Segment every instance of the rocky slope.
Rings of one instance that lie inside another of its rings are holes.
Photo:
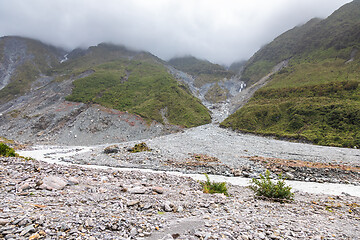
[[[243,81],[240,81],[240,72],[236,70],[236,73],[226,69],[222,66],[210,62],[205,60],[201,60],[191,56],[181,57],[171,59],[167,62],[176,69],[170,68],[170,70],[177,78],[179,80],[189,85],[193,94],[203,101],[202,102],[208,105],[212,105],[218,103],[223,103],[229,100],[240,92],[245,86]]]

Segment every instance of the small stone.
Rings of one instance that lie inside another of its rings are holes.
[[[69,230],[70,228],[66,223],[62,223],[60,227],[60,230],[64,232],[65,231]]]
[[[247,235],[242,235],[241,238],[243,240],[249,240],[251,238]]]
[[[275,235],[276,234],[272,234],[268,237],[271,239],[275,240],[280,239],[280,237]]]
[[[164,189],[160,187],[153,187],[152,190],[157,193],[159,194],[163,194],[164,193]]]
[[[68,184],[71,185],[78,185],[80,183],[78,179],[74,177],[70,177],[68,180]]]
[[[183,206],[179,206],[177,209],[177,212],[183,212],[184,210]]]
[[[140,201],[136,200],[131,200],[133,201],[129,201],[127,204],[128,207],[133,206],[134,206],[140,203]]]
[[[172,208],[170,207],[170,203],[169,202],[165,202],[163,207],[166,212],[172,212]]]
[[[211,233],[209,232],[208,231],[205,235],[204,240],[210,239],[211,237]],[[234,238],[229,238],[232,239]]]
[[[0,218],[0,225],[5,225],[10,222],[8,219],[6,219]]]
[[[261,239],[265,239],[266,237],[264,233],[260,232],[259,234],[258,232],[258,237]]]
[[[29,237],[29,240],[33,240],[38,239],[40,238],[40,234],[38,233],[36,233],[32,235]]]
[[[27,234],[28,233],[36,232],[35,231],[35,229],[33,225],[30,225],[26,227],[20,232],[20,236],[23,236]]]
[[[18,187],[18,191],[21,192],[25,190],[30,188],[30,184],[27,182],[26,182],[22,184]]]
[[[132,194],[145,194],[146,190],[145,188],[139,187],[136,187],[128,189],[128,192]]]
[[[152,208],[152,205],[148,203],[144,205],[143,205],[142,209],[146,210]]]
[[[31,223],[31,220],[27,218],[23,218],[20,222],[16,223],[18,224],[16,225],[23,226],[27,225]]]
[[[196,237],[203,238],[204,236],[204,234],[202,232],[198,231],[197,230],[194,234]]]
[[[16,239],[16,236],[13,234],[9,234],[5,236],[5,239],[8,240],[12,239]]]
[[[85,227],[89,228],[94,227],[94,223],[92,219],[89,219],[85,220],[85,224],[84,222]]]
[[[132,237],[135,237],[137,233],[137,230],[134,226],[132,229],[131,227],[130,234]]]
[[[290,180],[293,180],[295,178],[293,174],[289,172],[285,172],[287,173],[285,175],[286,179]]]

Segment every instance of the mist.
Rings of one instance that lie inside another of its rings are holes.
[[[103,42],[110,42],[116,44],[121,44],[135,49],[148,51],[165,60],[169,59],[175,56],[191,55],[217,63],[228,65],[235,61],[249,58],[262,46],[269,42],[282,33],[315,17],[325,18],[350,0],[255,0],[251,1],[239,0],[223,0],[219,1],[199,0],[133,0],[129,1],[121,0],[105,0],[101,1],[93,0],[0,0],[0,36],[14,35],[34,38],[53,45],[62,47],[69,50],[79,47],[83,48]]]

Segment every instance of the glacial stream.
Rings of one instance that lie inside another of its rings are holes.
[[[61,159],[70,157],[79,154],[91,151],[95,147],[87,147],[81,146],[81,147],[47,146],[36,146],[29,150],[16,151],[18,154],[25,157],[29,157],[49,163],[69,165],[76,165],[67,162],[61,161]],[[320,183],[311,182],[293,181],[286,180],[286,183],[292,187],[294,191],[299,191],[317,194],[341,195],[348,194],[353,196],[360,197],[360,186],[356,186],[348,184]],[[249,178],[235,177],[229,177],[218,175],[209,175],[210,179],[217,182],[226,182],[234,185],[243,186],[249,185]],[[148,169],[130,168],[115,168],[106,166],[92,165],[81,165],[82,167],[98,169],[115,169],[121,171],[136,171],[156,173],[164,173],[163,171],[156,171]],[[195,180],[205,180],[204,174],[185,174],[178,172],[166,171],[165,173],[180,176],[184,176],[189,177]]]

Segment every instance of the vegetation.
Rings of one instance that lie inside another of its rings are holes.
[[[294,193],[291,192],[291,187],[286,185],[284,181],[281,176],[280,174],[279,176],[279,180],[275,183],[271,180],[270,175],[270,171],[266,169],[265,176],[261,174],[260,175],[260,180],[252,177],[251,184],[249,187],[252,191],[253,190],[256,196],[263,197],[270,200],[279,201],[283,201],[288,200],[292,201],[294,197]]]
[[[202,105],[200,101],[191,95],[186,88],[181,85],[166,71],[165,67],[154,61],[148,60],[126,60],[124,59],[105,63],[92,68],[96,71],[92,75],[73,81],[74,87],[72,94],[67,97],[66,100],[79,102],[100,104],[107,107],[137,114],[150,121],[154,120],[163,123],[163,118],[160,113],[161,109],[167,108],[166,117],[171,124],[180,125],[187,127],[192,127],[208,123],[212,120],[206,107]]]
[[[360,99],[359,74],[355,69],[359,67],[359,61],[347,64],[343,64],[335,67],[337,61],[332,61],[331,68],[323,66],[328,64],[323,62],[316,64],[300,64],[289,67],[275,76],[268,86],[262,89],[258,90],[248,104],[225,120],[221,125],[245,132],[256,133],[266,135],[271,135],[284,138],[303,140],[321,145],[345,147],[360,147]]]
[[[221,193],[225,195],[225,196],[229,196],[228,192],[227,191],[226,183],[224,182],[219,182],[221,183],[215,182],[211,182],[209,176],[206,174],[204,174],[206,178],[206,181],[200,182],[201,186],[202,186],[203,190],[204,193],[208,193],[212,194],[217,193]]]
[[[355,1],[341,8],[327,19],[321,21],[316,19],[311,21],[302,27],[298,27],[282,35],[256,53],[247,66],[246,72],[250,82],[265,74],[277,63],[285,59],[291,58],[288,66],[275,74],[267,85],[256,92],[252,98],[247,104],[224,121],[220,126],[227,127],[242,131],[291,139],[303,140],[321,145],[344,147],[360,147],[360,90],[359,86],[360,78],[360,68],[359,40],[353,37],[359,33],[358,23],[360,25],[360,1]]]
[[[10,147],[3,143],[0,143],[0,156],[9,157],[14,157],[16,156],[15,151],[14,149]]]
[[[144,142],[138,144],[137,145],[136,143],[134,147],[130,149],[130,152],[134,153],[147,151],[151,151],[151,149],[147,146],[148,145]]]

